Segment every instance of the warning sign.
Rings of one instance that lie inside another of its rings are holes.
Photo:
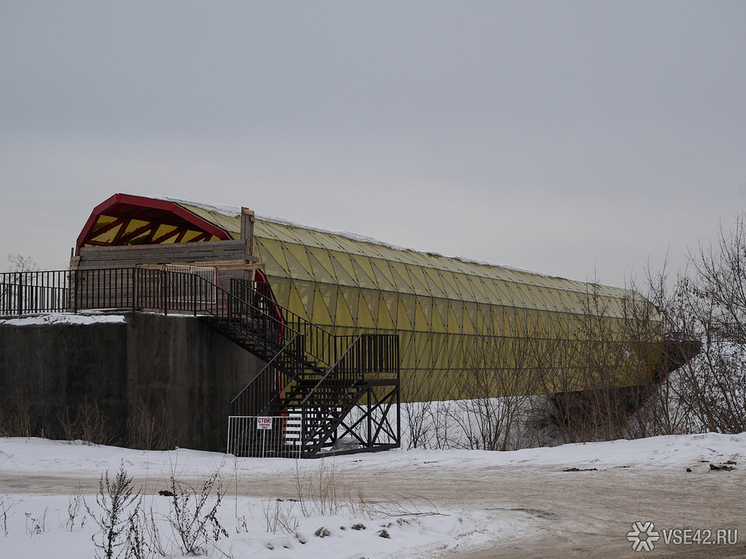
[[[272,416],[261,416],[257,418],[257,430],[271,430],[272,426]]]

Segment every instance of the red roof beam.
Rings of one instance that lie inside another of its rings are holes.
[[[182,207],[175,202],[125,194],[115,194],[94,208],[78,238],[76,247],[80,247],[86,244],[99,244],[92,241],[92,238],[96,236],[93,230],[99,216],[104,215],[110,215],[123,206],[135,207],[139,219],[147,219],[143,214],[149,210],[159,210],[166,213],[160,219],[150,220],[162,223],[172,220],[178,221],[173,225],[181,225],[178,218],[188,223],[195,229],[206,232],[189,242],[196,242],[209,239],[214,236],[222,240],[231,240],[232,238],[228,232],[203,219]],[[127,214],[127,218],[134,219],[134,214]]]

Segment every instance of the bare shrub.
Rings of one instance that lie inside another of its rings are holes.
[[[555,435],[559,442],[578,442],[596,440],[610,440],[646,435],[647,423],[637,421],[635,430],[630,428],[630,421],[650,395],[656,376],[661,350],[662,337],[660,323],[655,307],[632,288],[627,290],[623,296],[613,299],[603,296],[601,286],[592,283],[571,318],[559,330],[561,337],[547,341],[549,350],[541,355],[539,369],[542,389],[538,392],[549,394],[553,408],[550,413],[550,419],[556,428]]]
[[[632,420],[630,427],[637,430],[639,436],[674,435],[695,432],[699,430],[695,425],[695,414],[690,401],[685,396],[687,370],[693,365],[691,361],[699,351],[700,347],[696,334],[691,329],[691,313],[682,304],[687,282],[680,282],[681,276],[675,281],[673,293],[669,293],[668,280],[664,267],[662,272],[654,276],[648,269],[648,288],[647,297],[658,311],[662,344],[656,382],[649,390],[647,400],[638,410]]]
[[[163,542],[161,536],[158,517],[152,508],[147,512],[141,508],[135,514],[131,514],[128,519],[127,542],[127,557],[131,557],[134,559],[153,559],[159,557],[167,557],[171,556]]]
[[[224,495],[218,471],[204,481],[198,490],[185,482],[177,481],[173,475],[170,479],[171,507],[167,518],[179,550],[185,555],[197,555],[209,553],[223,537],[229,537],[228,533],[216,517]]]
[[[456,413],[452,414],[453,422],[460,428],[459,439],[465,442],[467,448],[489,450],[506,450],[513,448],[517,433],[522,424],[522,416],[528,396],[535,390],[534,381],[535,366],[530,346],[536,338],[529,336],[527,324],[517,326],[522,330],[519,335],[507,336],[482,335],[475,338],[470,349],[468,367],[458,376],[459,391],[463,398],[456,402]]]
[[[153,559],[172,556],[168,551],[161,538],[159,523],[156,513],[151,509],[147,512],[141,508],[128,516],[128,521],[126,547],[126,552],[125,557],[133,559]]]
[[[77,522],[80,528],[84,527],[87,516],[86,518],[85,513],[79,521],[80,512],[84,506],[84,502],[82,493],[82,489],[79,485],[75,493],[69,497],[68,508],[68,517],[65,523],[65,527],[71,532],[73,531]]]
[[[503,450],[554,443],[609,439],[650,434],[651,417],[636,417],[653,392],[662,338],[659,320],[654,306],[631,288],[616,297],[610,297],[599,284],[592,283],[567,312],[549,314],[523,309],[516,311],[507,310],[492,319],[498,332],[488,330],[471,338],[464,370],[451,372],[458,400],[404,405],[404,414],[408,422],[409,447]]]
[[[7,523],[9,518],[13,515],[9,514],[10,510],[17,505],[20,501],[16,500],[6,495],[4,496],[0,496],[0,526],[6,538],[8,535],[8,525]]]
[[[127,537],[127,549],[128,556],[134,559],[145,559],[152,556],[147,540],[146,530],[144,529],[144,525],[141,514],[137,514],[128,516]]]
[[[411,403],[402,407],[404,417],[407,428],[407,432],[408,448],[427,448],[429,437],[429,427],[430,423],[428,420],[432,414],[432,400],[423,402]]]
[[[314,509],[320,515],[334,515],[338,513],[343,503],[346,493],[344,487],[344,475],[337,469],[336,464],[332,459],[331,463],[321,458],[316,472],[306,473],[302,471],[297,460],[295,477],[296,489],[296,497],[303,515],[307,517],[311,515]]]
[[[295,477],[296,487],[295,499],[286,500],[276,499],[263,504],[263,509],[268,532],[282,531],[293,534],[299,526],[299,519],[293,512],[298,509],[301,515],[307,518],[314,514],[329,516],[347,514],[352,518],[375,518],[397,516],[416,516],[438,514],[434,505],[428,501],[429,508],[425,510],[417,506],[412,499],[399,495],[394,498],[390,496],[373,500],[364,492],[364,485],[359,478],[351,482],[335,462],[321,461],[315,470],[303,471],[297,460]]]
[[[355,483],[349,483],[346,477],[333,460],[329,461],[321,459],[316,469],[309,472],[301,469],[299,461],[296,461],[295,483],[296,487],[296,496],[294,502],[297,503],[303,516],[308,517],[315,513],[322,515],[336,515],[346,508],[352,515],[369,513],[369,504],[366,498],[359,480]]]
[[[29,283],[30,279],[26,273],[38,271],[38,266],[30,256],[25,257],[20,254],[14,255],[8,254],[7,260],[10,264],[8,271],[11,274],[5,274],[3,283],[0,283],[0,306],[6,311],[11,311],[12,313],[21,312],[26,306],[28,295],[22,287]]]
[[[132,478],[128,477],[123,462],[113,481],[109,479],[108,470],[99,480],[99,491],[96,497],[96,503],[101,511],[95,512],[84,502],[88,514],[98,526],[101,531],[93,537],[97,558],[113,559],[127,556],[129,548],[127,544],[132,517],[138,514],[141,506],[142,499],[139,491],[135,493],[132,483]]]
[[[48,528],[47,519],[48,509],[45,509],[42,515],[37,518],[33,516],[29,513],[25,513],[26,519],[26,533],[31,536],[38,535],[46,532]]]
[[[9,271],[12,272],[32,272],[38,270],[38,266],[34,261],[30,255],[25,257],[20,254],[13,255],[9,253],[7,259],[10,264]]]
[[[442,515],[433,502],[428,499],[423,499],[427,504],[427,508],[423,509],[413,499],[399,495],[396,499],[388,499],[380,503],[375,504],[371,509],[375,512],[369,517],[374,518],[373,514],[379,517],[410,517],[433,516],[438,516]]]
[[[746,429],[746,348],[742,345],[724,341],[709,340],[695,359],[685,365],[678,373],[678,404],[680,408],[688,410],[690,421],[688,426],[690,431],[695,432],[708,431],[726,433],[740,433]]]
[[[407,448],[438,449],[446,449],[451,447],[452,439],[451,435],[454,427],[452,423],[454,400],[440,400],[428,390],[419,390],[419,396],[424,400],[404,402],[401,406],[403,420],[402,440],[407,442]]]
[[[742,214],[737,217],[734,228],[727,232],[721,226],[717,242],[690,254],[688,268],[677,276],[669,293],[665,275],[650,276],[651,292],[660,310],[669,342],[672,359],[683,364],[670,381],[671,407],[685,415],[684,429],[691,431],[713,431],[727,433],[746,431],[746,350],[746,235],[746,216]]]

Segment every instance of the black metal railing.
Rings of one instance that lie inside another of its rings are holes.
[[[68,271],[36,271],[34,272],[16,272],[0,274],[0,315],[5,316],[28,314],[42,312],[65,312],[68,308]]]
[[[364,379],[366,375],[375,375],[377,378],[399,374],[398,335],[368,334],[362,334],[355,337],[337,361],[317,383],[301,403],[301,406],[314,406],[316,396],[326,388],[332,388],[342,385],[350,387],[359,381]]]
[[[53,312],[77,312],[83,310],[150,310],[167,314],[171,312],[212,316],[231,331],[267,337],[281,338],[298,334],[291,324],[286,324],[281,312],[271,313],[261,307],[262,301],[245,300],[196,274],[152,268],[110,268],[106,269],[0,273],[0,316],[7,316]]]
[[[303,370],[296,356],[303,353],[301,347],[302,339],[296,335],[287,342],[264,367],[231,402],[231,415],[238,416],[248,416],[279,415],[281,408],[281,399],[283,387],[299,378]]]
[[[231,279],[231,292],[242,300],[251,301],[259,313],[267,313],[271,316],[280,318],[286,327],[302,336],[303,350],[309,360],[326,367],[330,366],[336,359],[339,354],[339,337],[334,335],[325,329],[311,322],[290,310],[279,305],[274,299],[269,285],[265,282]]]
[[[137,306],[134,289],[136,269],[132,268],[113,268],[109,269],[85,270],[39,271],[0,273],[0,316],[6,316],[55,312],[75,312],[88,309],[130,309]]]

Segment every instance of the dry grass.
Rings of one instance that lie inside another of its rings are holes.
[[[161,402],[154,406],[149,406],[143,399],[139,399],[134,413],[129,416],[127,422],[127,444],[129,448],[144,450],[169,450],[174,448],[176,444],[176,439],[170,428],[171,422],[165,403]]]
[[[87,399],[76,407],[74,419],[71,415],[67,407],[58,415],[64,434],[66,440],[72,443],[78,441],[88,444],[103,445],[111,443],[112,439],[107,418],[97,403],[91,404]]]

